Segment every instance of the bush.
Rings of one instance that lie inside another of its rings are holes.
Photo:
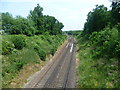
[[[14,44],[16,49],[20,50],[24,47],[26,46],[25,38],[22,36],[14,36],[13,38],[12,36],[12,41]]]
[[[15,61],[8,63],[5,62],[2,67],[3,68],[2,71],[2,75],[3,77],[7,75],[8,74],[14,74],[11,76],[15,76],[13,75],[18,72],[23,66],[23,65],[27,63],[23,63],[26,62],[19,59],[18,61],[17,59],[15,63]],[[11,64],[12,64],[12,65],[11,66]]]
[[[117,53],[119,49],[118,50],[119,46],[118,35],[118,30],[116,29],[105,28],[103,31],[98,32],[94,32],[90,37],[90,45],[93,45],[93,51],[92,49],[93,55],[94,57],[98,58],[102,57],[111,58],[117,58]]]
[[[9,41],[3,40],[2,43],[2,54],[4,55],[12,53],[12,52],[14,49],[14,44],[13,43]]]
[[[56,48],[51,48],[50,54],[51,53],[53,56],[56,51]]]
[[[37,45],[34,47],[35,50],[38,54],[41,60],[45,60],[47,53],[44,51],[46,50],[44,50]]]
[[[20,59],[18,60],[16,60],[15,65],[17,70],[19,71],[27,62]]]
[[[40,57],[41,60],[45,60],[46,58],[46,52],[42,49],[40,49],[38,53]]]

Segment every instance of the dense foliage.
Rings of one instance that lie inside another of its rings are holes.
[[[34,9],[35,10],[31,10],[30,13],[27,18],[24,18],[20,16],[16,16],[14,19],[11,14],[8,13],[8,12],[0,14],[2,15],[2,29],[6,32],[4,33],[11,34],[23,34],[29,36],[44,34],[47,34],[45,33],[52,35],[62,34],[62,30],[61,29],[65,26],[60,22],[55,18],[55,17],[47,15],[43,15],[42,10],[43,12],[43,8],[38,4],[37,5]]]
[[[87,21],[84,26],[84,30],[83,30],[82,34],[78,35],[77,40],[78,38],[79,56],[79,57],[81,61],[78,68],[79,70],[78,75],[79,73],[78,87],[91,87],[112,88],[116,88],[120,87],[120,74],[119,67],[120,49],[120,39],[119,41],[120,35],[120,20],[119,22],[120,14],[120,2],[112,2],[112,9],[108,11],[107,8],[102,5],[98,6],[98,4],[94,10],[93,8],[93,11],[88,13],[88,16]]]
[[[60,35],[42,35],[29,37],[24,35],[4,35],[2,41],[3,43],[1,44],[5,46],[3,47],[2,45],[3,50],[2,53],[3,57],[2,64],[2,71],[3,83],[2,81],[3,87],[8,87],[10,83],[11,79],[13,79],[16,75],[23,67],[24,66],[30,63],[35,64],[35,63],[39,63],[41,61],[45,61],[47,56],[50,55],[54,55],[54,54],[59,46],[63,43],[66,38],[66,36]]]
[[[120,13],[120,9],[119,5],[120,7],[120,2],[112,2],[112,6],[111,4],[112,10],[108,10],[106,9],[108,8],[103,5],[99,5],[101,6],[96,5],[96,8],[89,12],[87,16],[87,20],[84,25],[84,29],[82,34],[87,36],[88,38],[92,33],[93,32],[98,32],[102,30],[103,29],[108,25],[111,27],[109,28],[115,27],[113,26],[117,24],[120,23],[119,17],[120,19],[120,15],[119,11]]]
[[[90,34],[95,31],[99,31],[104,28],[106,28],[104,27],[108,24],[109,18],[109,11],[108,13],[107,8],[102,5],[98,6],[97,4],[95,9],[93,9],[93,12],[89,12],[88,15],[87,22],[85,23],[84,30],[85,35],[86,34]]]
[[[92,33],[92,35],[90,37],[90,43],[89,41],[90,45],[94,46],[93,47],[93,55],[96,55],[94,57],[98,58],[102,57],[109,58],[114,58],[112,57],[116,58],[120,58],[120,56],[117,54],[120,54],[120,48],[119,44],[120,44],[118,37],[119,37],[118,34],[118,29],[115,28],[111,30],[111,29],[107,27],[105,28],[101,31],[100,32],[96,32]]]
[[[24,34],[28,36],[35,35],[36,30],[33,26],[34,24],[32,20],[29,20],[22,17],[18,16],[15,18],[11,17],[13,16],[11,15],[7,12],[8,13],[2,13],[2,29],[6,32],[4,33],[11,34]]]

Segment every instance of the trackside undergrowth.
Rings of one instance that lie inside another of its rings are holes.
[[[3,35],[2,38],[2,87],[5,88],[9,88],[11,84],[11,82],[17,75],[21,70],[22,69],[29,64],[32,65],[37,64],[41,65],[40,64],[45,61],[47,56],[51,55],[55,55],[54,54],[59,46],[63,43],[66,38],[66,36],[62,35],[45,35],[33,36],[29,37],[24,35]]]

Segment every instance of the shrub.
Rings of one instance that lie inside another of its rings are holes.
[[[12,41],[14,44],[16,49],[20,49],[19,50],[26,46],[25,38],[22,36],[14,36],[13,38],[12,36]]]
[[[42,49],[40,49],[38,53],[40,57],[41,60],[45,60],[46,58],[46,52]]]
[[[4,55],[12,53],[12,52],[14,49],[14,44],[13,43],[9,41],[3,40],[2,43],[2,54]]]
[[[117,57],[120,58],[120,42],[118,42],[118,44],[115,50],[116,52]]]
[[[92,49],[93,55],[94,56],[97,58],[101,57],[112,58],[116,58],[117,57],[116,53],[117,55],[116,49],[117,47],[117,51],[119,47],[118,43],[119,45],[118,41],[119,43],[118,38],[118,30],[116,29],[105,28],[103,31],[98,32],[94,32],[90,37],[90,43],[89,41],[90,45],[93,45],[93,51]]]
[[[16,60],[15,65],[17,70],[19,71],[24,65],[25,64],[28,62],[21,60],[23,59],[18,59],[20,60]]]
[[[38,54],[41,60],[45,60],[47,53],[44,51],[46,50],[44,50],[37,45],[34,47],[35,50]]]
[[[56,51],[56,48],[51,48],[50,54],[51,53],[53,56]]]

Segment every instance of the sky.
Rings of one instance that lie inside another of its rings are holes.
[[[40,6],[43,7],[43,14],[46,15],[54,16],[56,19],[64,24],[64,28],[62,29],[63,31],[72,30],[83,30],[84,24],[86,21],[88,12],[91,11],[92,11],[93,7],[94,9],[96,4],[101,5],[103,4],[104,5],[110,9],[111,2],[109,1],[111,0],[0,0],[0,12],[7,12],[11,13],[14,17],[18,15],[22,16],[23,17],[27,17],[31,9],[32,10],[37,6],[38,2]]]

